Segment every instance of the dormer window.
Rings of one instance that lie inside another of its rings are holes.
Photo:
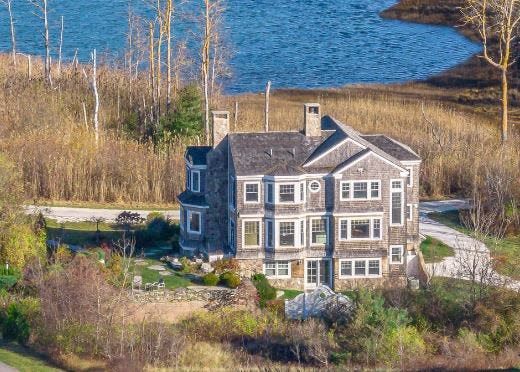
[[[279,201],[283,203],[295,202],[295,188],[294,184],[283,184],[279,186]]]
[[[195,192],[200,192],[200,171],[196,170],[192,170],[191,173],[191,190]]]

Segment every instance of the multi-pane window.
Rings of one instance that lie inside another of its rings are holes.
[[[325,218],[316,218],[311,220],[311,234],[312,244],[326,244],[327,242],[327,238],[326,227],[327,223]]]
[[[194,212],[190,211],[189,213],[188,211],[188,231],[191,232],[196,233],[200,233],[201,231],[201,214],[198,212]]]
[[[279,232],[280,246],[294,246],[295,244],[295,233],[294,222],[280,222],[279,225]]]
[[[266,223],[266,246],[269,247],[273,247],[274,238],[273,221],[269,220],[267,220]]]
[[[266,262],[264,266],[264,272],[266,276],[276,276],[276,262],[272,261],[273,262]]]
[[[300,222],[300,242],[302,246],[305,246],[305,222],[306,221],[302,220]]]
[[[266,203],[273,204],[274,202],[274,184],[272,183],[267,183],[266,186],[267,190],[266,191]]]
[[[351,238],[356,239],[370,238],[370,220],[368,219],[365,219],[361,220],[352,220],[351,223]]]
[[[259,200],[259,184],[257,183],[246,183],[245,186],[245,201],[248,202],[253,203],[257,203]]]
[[[413,169],[414,168],[410,167],[405,168],[408,170],[407,181],[407,186],[410,187],[413,185]]]
[[[192,188],[191,186],[192,191],[199,192],[200,190],[200,172],[198,171],[193,170],[192,172],[191,170],[191,182]]]
[[[370,183],[371,187],[371,195],[370,193],[371,198],[379,198],[380,196],[380,182],[378,181],[373,181]]]
[[[363,218],[343,218],[339,220],[339,240],[372,239],[381,239],[382,235],[381,228],[381,218],[369,217]]]
[[[343,276],[352,276],[352,261],[341,261],[340,268],[340,275]]]
[[[342,182],[341,185],[341,199],[350,199],[350,183],[346,182]]]
[[[353,185],[353,198],[356,199],[367,199],[367,183],[365,182],[354,182]]]
[[[306,184],[305,182],[301,182],[300,185],[300,200],[301,202],[305,202],[306,198]]]
[[[289,261],[267,261],[264,265],[264,274],[269,277],[289,277],[290,275],[290,268]]]
[[[402,224],[402,220],[403,198],[402,181],[392,181],[391,186],[391,224],[398,225]]]
[[[259,246],[259,221],[244,221],[244,242],[246,246]]]
[[[390,249],[390,263],[393,264],[401,264],[403,260],[403,246],[391,246]]]
[[[339,274],[340,278],[357,277],[381,277],[381,258],[363,258],[359,259],[340,260],[340,272]]]
[[[340,239],[343,240],[347,240],[348,238],[348,220],[344,219],[342,220],[340,220]]]
[[[368,275],[380,275],[380,261],[378,260],[369,260],[368,263]]]
[[[378,180],[373,180],[371,181],[344,181],[340,182],[340,200],[359,200],[380,199],[381,195],[381,182]]]
[[[184,226],[185,222],[185,211],[183,207],[181,206],[179,210],[179,221],[180,229],[183,230],[186,228]]]
[[[282,202],[294,202],[295,200],[294,195],[295,189],[294,184],[287,184],[283,185],[279,185],[279,201]]]
[[[186,170],[186,187],[189,191],[191,188],[191,171],[189,167],[187,165]]]
[[[354,261],[355,265],[354,274],[357,276],[365,276],[366,274],[366,261],[362,260],[364,261]]]
[[[378,239],[381,238],[381,220],[379,219],[374,219],[373,222],[373,230],[372,228],[373,233],[373,237],[374,239]]]

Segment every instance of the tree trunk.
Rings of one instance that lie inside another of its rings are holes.
[[[99,103],[99,97],[97,87],[97,74],[96,49],[93,50],[92,57],[93,64],[92,81],[92,87],[95,99],[94,116],[93,116],[95,135],[95,139],[96,145],[98,145],[99,139],[99,125],[98,121]]]
[[[501,138],[503,143],[507,142],[508,136],[508,86],[507,73],[507,69],[502,69],[501,87],[502,99],[502,107],[501,105],[502,110],[501,131]]]
[[[166,21],[167,45],[167,83],[166,112],[169,113],[171,104],[171,22],[173,9],[172,8],[172,0],[167,0]]]
[[[14,21],[11,6],[12,0],[8,0],[7,3],[10,21],[11,44],[12,46],[12,55],[13,65],[16,66],[16,43],[15,34]]]
[[[205,19],[204,38],[202,52],[202,69],[204,92],[205,120],[205,136],[206,144],[209,144],[209,134],[210,130],[209,117],[209,66],[210,36],[211,38],[210,28],[211,24],[210,17],[210,0],[204,0],[205,10]]]
[[[48,25],[47,6],[47,0],[43,0],[43,8],[44,26],[45,48],[46,52],[45,63],[45,78],[50,84],[51,82],[51,65],[50,48],[49,29]]]
[[[65,17],[61,16],[61,28],[60,37],[59,52],[58,69],[58,73],[60,76],[61,72],[62,52],[63,38],[64,20],[64,18]]]

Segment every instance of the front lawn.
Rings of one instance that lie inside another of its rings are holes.
[[[114,224],[107,223],[103,222],[99,223],[99,236],[96,232],[96,222],[87,221],[79,222],[71,222],[59,223],[55,220],[51,219],[45,219],[46,223],[47,239],[52,240],[58,240],[65,244],[78,245],[93,245],[100,242],[98,240],[118,241],[124,233],[124,229]]]
[[[162,276],[164,280],[166,290],[167,289],[172,289],[194,285],[202,285],[197,279],[199,278],[192,274],[188,274],[173,270],[165,263],[155,259],[136,259],[134,262],[134,275],[141,275],[143,282],[143,288],[146,283],[151,283],[158,282]],[[165,270],[169,275],[161,275],[158,270],[151,269],[150,266],[159,266],[164,266]]]
[[[39,355],[17,344],[11,343],[4,343],[0,345],[0,361],[22,372],[57,372],[62,370],[52,366]]]
[[[283,289],[284,293],[284,299],[292,300],[293,299],[300,294],[303,293],[303,292],[299,290],[289,289]]]
[[[513,279],[520,280],[520,236],[509,236],[503,239],[499,239],[492,237],[486,237],[481,239],[491,251],[494,266],[498,273],[511,277]],[[444,224],[463,233],[471,236],[472,232],[464,226],[460,220],[458,211],[449,211],[443,212],[430,213],[428,216],[434,220]]]
[[[453,248],[434,238],[426,235],[426,239],[421,242],[420,248],[426,263],[433,263],[440,262],[446,257],[454,256],[455,252],[454,252]]]

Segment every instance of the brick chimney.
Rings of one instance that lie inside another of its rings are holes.
[[[230,115],[228,111],[212,111],[212,120],[213,124],[212,133],[212,145],[214,148],[218,146],[223,139],[228,135],[229,131],[229,119]]]
[[[317,103],[305,103],[304,106],[304,132],[306,136],[311,137],[317,137],[321,136],[321,124],[320,105]]]

